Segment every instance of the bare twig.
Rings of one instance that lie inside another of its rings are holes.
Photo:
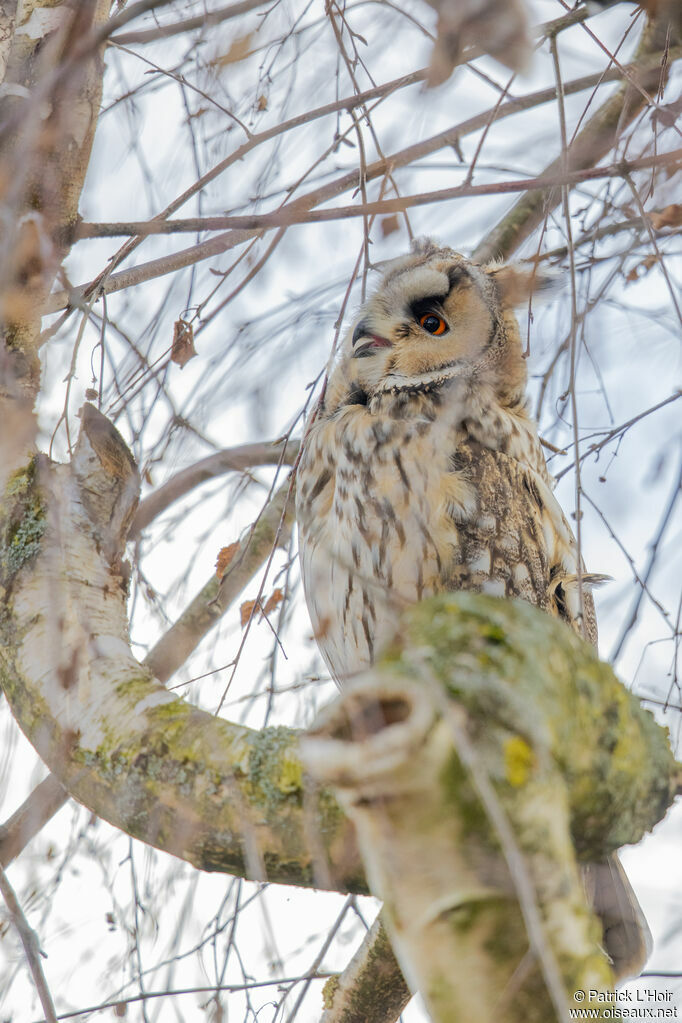
[[[534,178],[442,189],[431,192],[363,204],[320,210],[302,209],[300,200],[270,213],[217,218],[203,218],[202,229],[230,226],[231,230],[209,241],[113,275],[99,286],[98,294],[109,294],[191,265],[226,251],[247,240],[255,233],[259,234],[273,228],[300,224],[319,223],[365,216],[369,214],[381,215],[405,211],[412,207],[477,196],[523,192],[535,197],[545,195],[545,191],[565,186],[570,187],[583,182],[621,176],[633,170],[664,166],[673,171],[682,164],[682,148],[662,155],[649,156],[599,167],[589,167],[563,174],[554,172]],[[145,223],[109,224],[112,234],[137,233],[145,228]],[[62,292],[51,296],[49,312],[57,311],[73,300],[70,296]],[[487,248],[478,246],[476,258],[481,261],[486,258]],[[193,232],[199,228],[197,219],[182,226]],[[89,290],[87,285],[74,290],[78,298]],[[173,222],[165,222],[161,230],[166,233]]]
[[[592,167],[612,149],[620,134],[638,115],[644,104],[644,99],[627,81],[599,109],[572,142],[569,151],[569,168],[574,169]],[[483,263],[493,258],[506,258],[531,234],[547,215],[549,198],[541,191],[530,192],[521,198],[477,247],[473,256]],[[650,27],[645,30],[639,44],[634,64],[627,67],[643,76],[642,80],[652,88],[658,81],[657,67],[661,64],[662,52],[657,33]],[[544,173],[548,175],[560,174],[565,163],[561,156],[549,164]],[[558,191],[551,205],[556,206],[562,197]],[[564,94],[568,96],[568,86],[564,85]],[[655,62],[652,66],[649,62],[652,58]]]
[[[220,451],[203,459],[175,475],[141,502],[132,524],[129,537],[134,538],[173,503],[202,483],[233,471],[241,471],[261,465],[291,464],[295,460],[300,443],[295,440],[248,444]]]
[[[145,658],[145,663],[160,681],[165,682],[182,665],[204,636],[219,620],[243,588],[270,556],[283,518],[285,527],[278,540],[284,543],[293,519],[292,501],[287,501],[290,486],[286,482],[276,493],[265,508],[256,525],[244,538],[221,581],[213,575],[174,624],[161,638]]]
[[[32,929],[24,915],[15,893],[2,867],[0,867],[0,892],[3,897],[11,919],[22,941],[28,966],[32,975],[35,986],[38,993],[47,1023],[57,1023],[57,1018],[51,994],[41,964],[41,952],[36,934]]]
[[[214,11],[207,10],[200,15],[166,25],[160,25],[153,28],[110,35],[110,39],[113,44],[126,45],[151,43],[196,29],[208,29],[224,21],[240,16],[265,5],[268,0],[243,0]]]
[[[290,976],[259,981],[246,982],[239,984],[223,984],[207,986],[189,986],[184,988],[167,990],[149,991],[125,997],[121,997],[85,1007],[75,1011],[60,1014],[58,1020],[70,1019],[109,1009],[115,1009],[154,999],[172,998],[193,994],[209,994],[217,992],[237,993],[249,990],[257,990],[266,987],[292,985],[308,980],[324,980],[334,975],[323,971],[314,975]],[[32,1021],[34,1023],[47,1023],[44,1019]]]
[[[602,439],[589,445],[580,455],[581,463],[590,456],[597,453],[613,440],[617,438],[622,438],[629,428],[643,419],[664,407],[682,398],[682,391],[677,391],[670,396],[608,431],[603,431]],[[570,466],[554,474],[554,478],[557,482],[570,471]],[[567,454],[565,450],[558,449],[546,442],[541,442],[555,452],[561,454]],[[583,439],[587,441],[596,434],[592,433]]]
[[[650,545],[647,563],[641,575],[641,579],[635,574],[640,586],[629,613],[611,652],[609,659],[613,662],[617,660],[621,653],[628,636],[637,620],[639,609],[655,564],[660,543],[670,521],[674,507],[678,500],[682,491],[682,464],[677,473],[653,540]]]
[[[31,840],[65,803],[69,797],[68,792],[53,775],[48,775],[30,794],[24,802],[6,822],[0,826],[0,865],[5,867],[18,856]]]
[[[336,919],[330,928],[320,949],[310,969],[310,978],[315,976],[339,929],[350,909],[354,906],[356,899],[355,895],[348,895]],[[287,1023],[294,1023],[297,1013],[310,985],[310,979],[306,979],[287,1018]]]
[[[562,207],[566,234],[570,274],[571,320],[569,339],[570,373],[570,380],[569,384],[574,451],[575,489],[574,487],[577,557],[577,573],[580,627],[584,639],[588,639],[587,626],[584,611],[582,540],[581,482],[580,463],[579,434],[576,376],[577,350],[577,291],[568,185],[562,185],[561,194]],[[550,45],[557,89],[557,105],[559,117],[562,150],[561,155],[564,171],[568,171],[569,163],[563,82],[560,68],[557,39],[553,36],[550,40]]]

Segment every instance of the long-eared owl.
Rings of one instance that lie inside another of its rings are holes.
[[[464,589],[526,600],[560,618],[596,645],[596,625],[589,576],[582,571],[575,538],[554,494],[535,424],[527,409],[525,360],[514,307],[548,282],[540,276],[512,267],[478,266],[453,250],[427,241],[387,266],[377,290],[365,303],[346,337],[322,399],[306,431],[297,480],[297,509],[304,590],[318,644],[332,675],[340,682],[370,665],[394,635],[400,608],[439,592]],[[619,977],[638,971],[645,957],[646,923],[616,856],[591,867],[587,881],[604,927],[604,942]]]

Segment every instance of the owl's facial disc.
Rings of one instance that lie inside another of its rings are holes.
[[[369,394],[388,388],[392,390],[419,386],[441,375],[443,379],[464,374],[477,364],[490,339],[493,321],[486,277],[479,269],[457,254],[442,250],[425,256],[415,254],[389,267],[378,289],[363,306],[360,316],[347,340],[348,368],[351,382]]]
[[[454,378],[482,382],[492,387],[503,403],[512,404],[524,399],[526,367],[514,306],[526,300],[531,292],[544,289],[543,279],[536,269],[510,266],[479,266],[456,251],[427,242],[414,247],[413,252],[383,266],[383,276],[375,292],[369,296],[345,339],[341,357],[328,386],[326,400],[330,410],[349,404],[367,404],[356,400],[359,394],[368,399],[383,392],[414,391],[437,387]]]

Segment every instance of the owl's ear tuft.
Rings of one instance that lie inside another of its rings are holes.
[[[565,283],[565,275],[563,271],[550,267],[540,267],[534,262],[501,265],[490,264],[483,269],[495,283],[501,305],[509,308],[523,304],[532,296],[534,301],[550,301],[563,290]]]

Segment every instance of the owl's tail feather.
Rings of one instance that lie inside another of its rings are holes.
[[[639,975],[652,949],[652,937],[642,910],[617,855],[613,853],[606,861],[582,866],[583,881],[588,898],[595,912],[602,921],[604,947],[611,961],[614,974],[617,982]]]

